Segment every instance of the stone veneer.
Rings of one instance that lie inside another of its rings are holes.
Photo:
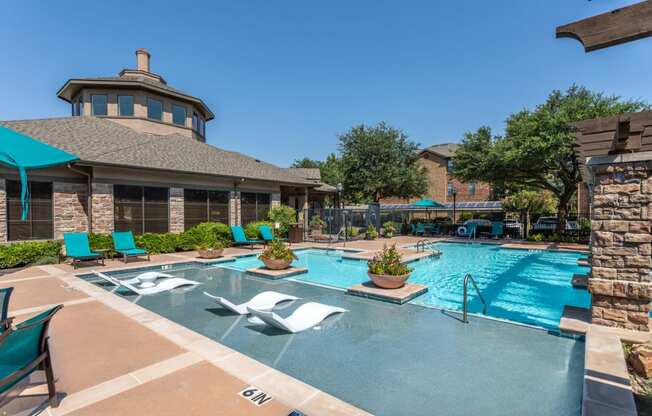
[[[652,215],[652,161],[590,166],[594,175],[591,248],[590,262],[592,267],[589,283],[589,289],[593,297],[591,311],[592,323],[635,330],[648,331],[649,312],[652,295],[652,284],[650,280],[650,272],[652,248],[652,236],[650,232],[650,221]]]
[[[169,198],[169,231],[173,233],[182,233],[184,230],[184,188],[170,188],[169,193],[170,197]]]
[[[88,200],[87,183],[79,183],[53,182],[53,209],[54,239],[62,239],[65,232],[80,232],[87,231],[88,227],[88,209],[87,211]]]
[[[94,183],[92,185],[92,226],[93,232],[107,234],[111,233],[114,229],[114,212],[113,189],[113,185],[105,183]]]
[[[230,191],[229,196],[229,225],[232,226],[240,224],[240,191]]]
[[[0,179],[0,242],[6,242],[8,239],[7,221],[6,188],[6,182],[4,179]]]

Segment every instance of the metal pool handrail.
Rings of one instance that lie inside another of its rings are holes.
[[[421,247],[421,251],[425,252],[426,246],[426,245],[428,242],[428,240],[424,239],[420,240],[419,240],[416,245],[416,250],[418,254],[419,250],[419,247]]]
[[[467,318],[468,312],[468,285],[469,281],[472,283],[475,290],[483,304],[483,314],[486,315],[487,305],[474,279],[471,274],[472,273],[467,273],[464,278],[463,297],[464,297],[463,310],[463,322],[468,324],[468,316]]]

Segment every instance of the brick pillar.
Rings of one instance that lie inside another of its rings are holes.
[[[652,248],[650,230],[650,220],[652,213],[652,161],[591,166],[594,177],[594,185],[592,203],[591,265],[592,269],[589,281],[589,289],[593,297],[591,310],[593,323],[636,330],[648,331],[648,316],[652,291],[650,272]]]
[[[170,195],[169,208],[170,216],[169,231],[172,233],[180,233],[184,231],[184,188],[170,188]]]
[[[92,183],[92,224],[93,232],[105,234],[111,233],[114,229],[114,212],[113,189],[113,184],[97,183]]]
[[[230,191],[229,196],[229,225],[233,226],[236,225],[240,225],[241,218],[240,213],[240,191]]]
[[[65,232],[83,232],[88,231],[88,212],[87,208],[88,200],[87,184],[80,183],[53,182],[53,209],[54,239],[62,239]]]
[[[6,186],[6,182],[4,179],[0,179],[0,242],[5,242],[8,240],[7,219],[7,203]]]

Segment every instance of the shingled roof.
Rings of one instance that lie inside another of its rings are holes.
[[[79,156],[83,163],[155,169],[279,182],[288,184],[315,185],[313,181],[294,175],[286,169],[255,159],[237,152],[227,151],[178,134],[164,135],[157,135],[142,133],[109,120],[95,117],[67,117],[63,118],[38,119],[14,121],[0,121],[0,125],[28,135],[47,144]]]
[[[459,147],[459,144],[453,143],[447,143],[443,144],[433,145],[423,149],[421,152],[427,151],[438,155],[446,159],[453,157],[456,151]]]

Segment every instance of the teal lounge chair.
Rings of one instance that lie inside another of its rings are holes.
[[[262,238],[265,243],[266,244],[276,239],[276,240],[287,241],[287,239],[283,238],[275,237],[271,228],[267,225],[262,225],[258,227],[262,237]]]
[[[22,380],[26,378],[33,372],[39,370],[44,370],[47,383],[49,400],[52,407],[58,407],[54,377],[48,341],[48,330],[50,321],[54,315],[64,305],[59,305],[18,324],[14,328],[10,328],[0,334],[0,394],[5,393]]]
[[[94,252],[91,250],[88,238],[88,234],[84,232],[79,233],[64,233],[64,241],[66,249],[66,256],[72,259],[73,268],[76,269],[78,263],[85,261],[101,260],[103,266],[104,264],[104,257],[100,253]]]
[[[416,226],[416,235],[419,236],[424,236],[425,234],[425,228],[424,224],[420,223],[419,222]]]
[[[492,226],[491,235],[492,237],[499,238],[503,236],[504,232],[504,224],[501,220],[496,222],[492,222]]]
[[[245,232],[241,226],[230,226],[233,236],[233,240],[234,245],[250,245],[253,250],[254,244],[264,244],[266,241],[258,240],[249,240],[246,236]]]
[[[148,252],[143,249],[137,248],[134,239],[132,231],[114,231],[112,235],[114,246],[114,250],[118,253],[123,255],[123,259],[126,264],[129,256],[139,256],[146,255],[149,262],[150,256]]]
[[[11,325],[11,321],[8,317],[8,309],[10,298],[14,288],[12,287],[8,287],[0,289],[0,333],[1,333],[8,329]]]

